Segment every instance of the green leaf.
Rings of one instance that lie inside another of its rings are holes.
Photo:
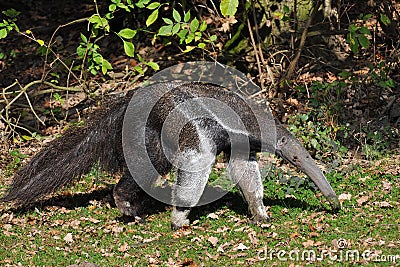
[[[190,29],[193,33],[194,32],[198,29],[199,25],[199,22],[197,18],[195,18],[191,21],[190,25]]]
[[[200,24],[200,29],[198,29],[202,32],[206,30],[207,28],[207,22],[206,21],[202,21],[201,26]]]
[[[204,49],[206,46],[206,44],[204,43],[199,43],[198,46],[199,48]]]
[[[159,2],[154,2],[152,3],[145,8],[152,10],[157,8],[161,5],[160,4]]]
[[[386,85],[391,88],[394,88],[395,86],[395,84],[393,80],[391,79],[390,79],[386,81]]]
[[[95,24],[100,23],[101,23],[101,18],[96,14],[94,15],[93,15],[90,17],[88,21],[91,23]]]
[[[80,33],[81,38],[84,43],[85,43],[89,42],[87,40],[87,38],[84,34]]]
[[[107,31],[109,31],[109,27],[108,20],[105,18],[101,18],[99,15],[95,14],[90,17],[88,21],[93,24],[94,24],[93,26],[94,28],[98,28],[105,29]]]
[[[387,26],[391,23],[391,20],[384,14],[380,14],[380,19],[383,24]]]
[[[283,13],[279,11],[275,11],[274,13],[273,11],[273,16],[276,18],[283,19],[284,18],[284,14]]]
[[[44,41],[40,39],[37,39],[36,42],[41,46],[45,45],[44,44]]]
[[[194,39],[195,36],[194,33],[191,33],[186,36],[185,43],[187,44],[191,43]]]
[[[22,135],[21,138],[26,141],[29,141],[33,139],[33,137],[26,135]]]
[[[8,32],[7,31],[4,27],[3,29],[0,29],[0,39],[7,37]]]
[[[181,27],[180,26],[182,25],[178,24],[175,24],[172,29],[172,34],[174,35],[178,33]]]
[[[178,37],[180,37],[181,41],[182,42],[188,33],[189,31],[186,29],[184,29],[182,30],[177,33]]]
[[[168,25],[160,27],[159,32],[158,30],[158,35],[159,35],[163,36],[170,35],[172,31],[173,25]]]
[[[1,12],[5,15],[11,18],[14,18],[18,16],[21,12],[18,11],[12,8],[4,11]]]
[[[150,67],[154,70],[159,70],[159,65],[157,63],[153,62],[147,62],[146,65]]]
[[[126,28],[124,29],[123,29],[117,34],[121,37],[127,39],[131,39],[136,35],[137,31],[136,30],[128,29],[130,28]]]
[[[126,12],[130,12],[130,9],[128,8],[129,7],[122,3],[119,3],[117,6],[120,8],[125,10]]]
[[[115,11],[117,6],[115,4],[111,4],[110,6],[109,4],[109,10],[110,12],[114,12]]]
[[[12,23],[12,27],[13,26],[15,31],[20,32],[19,28],[18,27],[15,23]]]
[[[343,71],[339,73],[339,76],[344,79],[346,79],[350,77],[351,75],[351,73],[346,71]]]
[[[311,138],[311,144],[314,148],[318,149],[320,146],[317,140],[313,138],[312,140]]]
[[[138,65],[137,64],[134,68],[134,70],[140,74],[144,74],[144,71],[142,67]]]
[[[184,18],[184,22],[186,22],[187,23],[190,19],[191,18],[190,11],[187,11],[189,12],[185,13]]]
[[[167,18],[162,18],[165,23],[169,25],[172,25],[173,23],[173,21],[171,19]]]
[[[284,13],[290,13],[290,8],[286,5],[284,5],[283,9]]]
[[[358,54],[359,50],[359,46],[357,42],[355,43],[350,44],[350,47],[352,51],[354,54]]]
[[[10,155],[14,157],[18,157],[19,155],[19,151],[18,150],[14,150],[10,152]]]
[[[104,76],[107,72],[107,71],[112,69],[112,65],[105,59],[103,59],[102,64],[102,72]]]
[[[180,21],[181,23],[181,16],[177,10],[175,9],[173,9],[173,17],[175,21],[179,23]]]
[[[349,29],[350,32],[355,32],[359,29],[358,28],[356,25],[352,24],[350,24],[348,29]]]
[[[366,35],[371,35],[371,33],[367,27],[363,26],[361,28],[360,26],[359,32]]]
[[[140,0],[139,2],[135,4],[136,6],[140,8],[144,8],[144,6],[148,4],[150,1],[151,0]]]
[[[369,48],[370,44],[370,42],[368,38],[364,35],[360,34],[358,37],[358,40],[360,44],[363,48]]]
[[[97,53],[94,55],[93,56],[93,61],[99,65],[102,65],[103,63],[103,59],[102,55],[101,55]]]
[[[146,21],[146,25],[147,27],[154,23],[157,20],[158,16],[158,9],[157,9],[153,11],[147,19]]]
[[[196,42],[200,40],[202,36],[202,33],[200,32],[195,32],[194,35],[195,33],[195,38],[194,39]]]
[[[186,49],[182,52],[186,53],[191,51],[197,47],[194,46],[186,46]]]
[[[124,50],[126,54],[127,55],[131,57],[134,57],[134,51],[135,49],[133,43],[127,41],[123,41],[124,45]]]
[[[234,16],[236,13],[239,2],[238,0],[222,0],[220,4],[220,10],[222,14],[222,15],[227,16]]]
[[[371,18],[372,16],[372,14],[365,14],[367,15],[363,16],[363,21],[365,21]]]
[[[211,43],[212,42],[216,41],[217,37],[216,35],[212,35],[210,38]]]

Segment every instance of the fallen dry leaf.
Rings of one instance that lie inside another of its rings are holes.
[[[233,241],[229,241],[231,242],[227,242],[221,245],[217,248],[217,252],[225,252],[225,249],[232,244]]]
[[[218,242],[218,238],[213,236],[211,236],[206,240],[209,241],[213,246],[217,246],[216,245]]]
[[[205,255],[209,258],[215,260],[213,261],[217,261],[218,260],[219,254],[213,255],[212,255],[207,251],[205,251]]]
[[[374,202],[374,204],[381,208],[389,208],[393,207],[390,203],[386,201],[381,201],[383,202]]]
[[[293,238],[300,236],[299,235],[299,233],[297,232],[295,232],[291,234],[290,237]]]
[[[195,261],[191,259],[185,258],[183,262],[182,262],[180,266],[198,267],[196,266],[198,266],[196,262]]]
[[[125,242],[125,243],[117,249],[121,252],[126,252],[130,248],[127,242]]]
[[[222,27],[218,30],[223,31],[225,32],[230,31],[231,25],[232,24],[234,24],[238,21],[235,19],[236,18],[231,16],[228,18],[221,18],[222,23]]]
[[[342,203],[346,200],[350,200],[352,196],[350,193],[343,193],[339,195],[338,198],[340,203]]]
[[[72,243],[73,242],[73,238],[72,233],[67,233],[65,237],[64,236],[64,241],[68,243]]]
[[[98,265],[93,263],[88,262],[84,262],[79,264],[68,265],[67,267],[98,267]]]
[[[325,244],[321,241],[318,241],[314,243],[313,246],[317,247],[322,245]]]
[[[364,203],[368,201],[369,197],[367,196],[363,196],[361,197],[356,201],[358,205],[358,206],[362,206]]]
[[[211,213],[206,216],[209,218],[213,219],[217,219],[220,217],[218,215],[214,213]]]
[[[388,193],[391,192],[392,188],[392,184],[391,182],[383,181],[382,182],[383,190]]]
[[[257,237],[257,233],[253,230],[251,230],[248,234],[248,236],[250,240],[253,245],[257,245],[259,243],[259,239]]]
[[[314,241],[312,240],[307,240],[307,241],[302,243],[305,248],[307,248],[314,245]]]
[[[82,221],[76,220],[74,220],[70,222],[69,224],[73,229],[77,229],[81,228],[79,226],[81,222]]]
[[[241,243],[240,243],[235,247],[234,248],[235,251],[240,250],[241,251],[249,249],[248,248],[248,247]]]
[[[319,237],[320,236],[319,233],[315,232],[311,232],[309,235],[309,237]]]
[[[308,226],[310,230],[314,232],[315,230],[316,232],[316,229],[312,224],[311,222],[308,222]]]

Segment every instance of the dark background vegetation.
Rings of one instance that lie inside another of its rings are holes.
[[[193,226],[176,233],[170,231],[168,209],[154,207],[145,224],[125,223],[111,201],[111,192],[115,177],[106,176],[96,169],[79,182],[54,197],[33,204],[34,208],[25,210],[2,209],[0,220],[0,262],[6,266],[15,266],[20,262],[27,266],[63,266],[88,260],[106,266],[157,265],[174,266],[195,266],[199,263],[239,266],[273,263],[260,261],[256,252],[265,247],[291,249],[295,248],[338,249],[339,237],[346,241],[346,248],[374,251],[378,254],[398,254],[399,249],[400,117],[400,4],[396,1],[332,1],[332,9],[326,15],[320,1],[240,1],[233,18],[221,15],[220,1],[164,1],[157,18],[150,26],[146,25],[154,10],[146,7],[157,1],[147,1],[143,8],[136,7],[129,12],[120,7],[105,21],[109,29],[87,21],[95,16],[105,17],[111,4],[128,2],[113,0],[27,1],[0,1],[0,11],[14,9],[20,12],[15,21],[20,31],[11,30],[0,41],[0,190],[4,191],[15,172],[43,145],[73,127],[79,127],[89,115],[110,99],[139,85],[159,69],[183,62],[203,60],[222,62],[249,75],[262,90],[258,97],[269,101],[272,111],[304,144],[322,166],[343,207],[339,214],[331,214],[311,182],[279,162],[268,166],[268,156],[260,154],[260,166],[263,171],[266,203],[273,222],[259,226],[250,225],[246,219],[245,204],[235,192],[213,205],[195,210]],[[190,27],[182,18],[190,10],[189,24],[195,19],[208,23],[199,40],[190,40],[185,36],[158,34],[168,18],[175,24],[174,9],[182,16],[180,31]],[[127,28],[138,31],[134,37],[125,39],[117,34]],[[127,56],[123,40],[135,45],[134,55]],[[212,172],[211,180],[224,174],[219,162]],[[103,73],[98,58],[106,60],[112,67]],[[1,12],[0,31],[10,18]],[[375,266],[376,262],[361,260],[351,262]],[[333,266],[332,261],[323,261],[320,266]],[[89,41],[83,45],[82,33]],[[275,266],[283,263],[274,261]]]
[[[316,12],[312,11],[319,2],[286,1],[248,2],[247,10],[241,1],[235,16],[236,23],[221,15],[218,1],[170,1],[160,9],[159,18],[147,28],[146,21],[152,11],[145,8],[136,8],[129,13],[119,9],[109,21],[110,31],[105,34],[99,33],[91,41],[99,45],[100,54],[111,63],[113,69],[103,76],[100,70],[95,76],[85,69],[89,63],[77,55],[77,48],[81,41],[80,34],[89,35],[92,26],[85,20],[97,12],[104,17],[111,2],[98,0],[97,5],[92,1],[15,1],[0,4],[1,11],[13,8],[20,12],[16,22],[21,32],[30,38],[13,31],[5,38],[0,40],[0,87],[7,90],[0,101],[2,138],[4,143],[3,161],[11,147],[21,146],[24,140],[19,136],[35,134],[50,135],[61,132],[66,123],[80,120],[81,112],[105,99],[116,91],[133,89],[133,81],[141,81],[154,72],[151,68],[144,74],[135,73],[135,66],[141,65],[138,55],[145,61],[154,61],[162,68],[181,62],[197,60],[215,60],[234,67],[250,76],[263,90],[262,97],[268,98],[276,116],[284,122],[291,124],[292,130],[307,143],[309,149],[322,152],[320,158],[330,158],[326,154],[340,146],[351,149],[352,156],[371,159],[398,147],[400,108],[399,87],[399,4],[394,1],[348,1],[332,1],[332,16],[323,16],[323,6]],[[191,11],[192,18],[208,22],[204,36],[216,35],[217,39],[202,49],[197,48],[185,53],[185,43],[180,44],[178,36],[154,36],[165,23],[161,18],[171,18],[173,8],[181,13]],[[370,41],[369,47],[359,46],[358,51],[352,51],[347,38],[350,25],[369,28],[369,34],[364,34]],[[135,46],[136,57],[127,57],[120,39],[115,33],[124,28],[140,29],[132,41]],[[40,82],[28,87],[24,95],[8,106],[23,87],[36,80],[51,82],[63,87],[79,87],[81,92],[58,91],[55,98],[51,87]],[[46,54],[37,42],[31,39],[42,39],[54,53]],[[69,72],[64,66],[79,66],[83,67]],[[390,23],[382,23],[382,14],[390,19]]]

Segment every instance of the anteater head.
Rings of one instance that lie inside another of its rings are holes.
[[[340,209],[340,204],[337,196],[330,185],[326,178],[322,172],[308,152],[296,138],[286,129],[278,122],[276,126],[277,134],[276,151],[275,153],[279,156],[283,158],[298,168],[303,172],[314,182],[324,195],[331,204],[333,209],[336,210]]]

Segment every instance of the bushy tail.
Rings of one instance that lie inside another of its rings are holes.
[[[106,107],[96,111],[96,116],[89,120],[85,127],[78,127],[69,131],[62,137],[54,140],[46,147],[33,157],[28,164],[15,174],[13,181],[7,193],[0,201],[3,202],[15,201],[18,205],[25,205],[40,197],[47,195],[66,185],[82,175],[90,171],[94,164],[99,162],[101,167],[107,170],[116,170],[121,168],[124,164],[123,154],[121,141],[123,120],[126,108],[131,97],[126,96],[115,101]]]

